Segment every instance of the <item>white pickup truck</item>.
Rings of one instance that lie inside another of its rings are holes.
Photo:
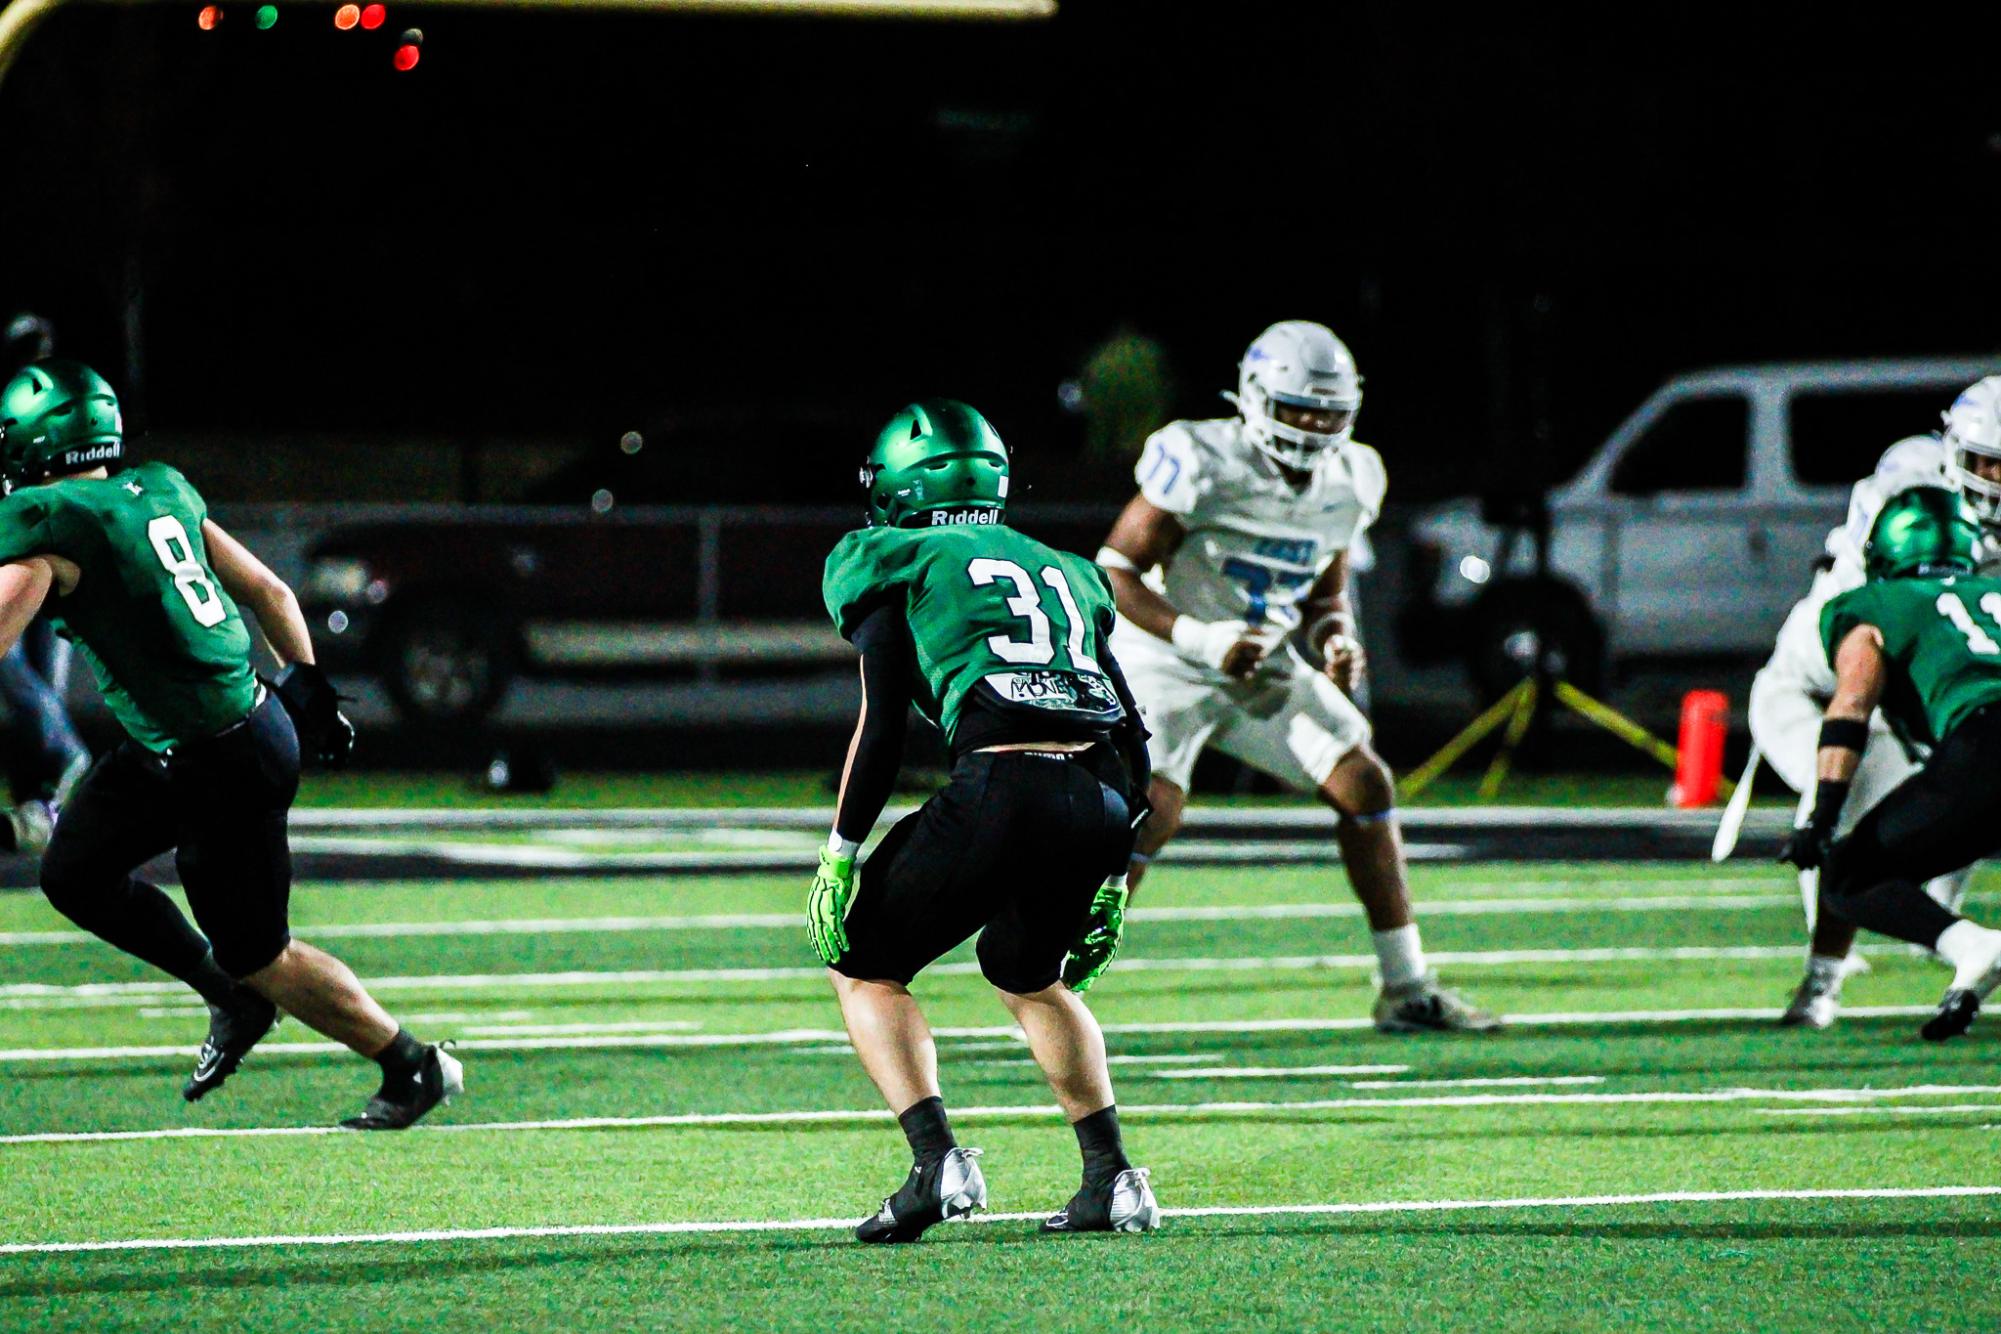
[[[1613,667],[1643,659],[1763,656],[1790,606],[1805,591],[1827,530],[1841,519],[1850,487],[1896,439],[1937,430],[1941,414],[1965,385],[2001,369],[2001,354],[1957,359],[1830,362],[1727,367],[1675,376],[1641,404],[1609,437],[1574,479],[1549,493],[1547,573],[1538,574],[1533,543],[1521,527],[1502,523],[1478,499],[1451,502],[1426,511],[1412,526],[1412,598],[1399,615],[1400,647],[1412,662],[1463,661],[1482,694],[1495,695],[1533,668],[1538,653],[1548,651],[1552,667],[1589,690]]]

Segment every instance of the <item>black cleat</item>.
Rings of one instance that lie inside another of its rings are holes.
[[[341,1121],[341,1128],[364,1131],[390,1131],[408,1128],[437,1106],[464,1092],[463,1065],[438,1045],[427,1046],[413,1083],[399,1090],[392,1090],[386,1078],[382,1089],[369,1102],[361,1115]]]
[[[1160,1225],[1161,1211],[1149,1184],[1149,1169],[1130,1168],[1120,1172],[1110,1181],[1099,1185],[1085,1184],[1062,1210],[1044,1220],[1039,1230],[1045,1233],[1115,1232],[1136,1233],[1151,1231]]]
[[[861,1242],[880,1244],[914,1242],[934,1224],[961,1218],[988,1207],[988,1191],[977,1162],[981,1149],[954,1148],[933,1163],[915,1165],[899,1190],[885,1200],[879,1212],[857,1226],[856,1235]]]
[[[230,1006],[209,1005],[211,1020],[209,1032],[199,1052],[195,1068],[183,1086],[182,1095],[186,1101],[195,1102],[223,1084],[239,1067],[256,1044],[275,1027],[279,1020],[278,1008],[270,1001],[249,988],[239,986]]]
[[[1966,988],[1950,988],[1941,1000],[1937,1013],[1921,1027],[1921,1036],[1928,1041],[1942,1041],[1966,1033],[1981,1008],[1980,996],[1975,990]]]

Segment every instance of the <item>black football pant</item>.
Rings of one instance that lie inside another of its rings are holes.
[[[1109,875],[1123,871],[1133,842],[1125,800],[1110,783],[1121,776],[1106,746],[1081,753],[974,752],[956,762],[946,787],[894,827],[858,871],[856,894],[845,924],[850,948],[834,966],[839,972],[858,979],[909,983],[920,970],[978,932],[977,958],[988,982],[1012,994],[1033,994],[1058,982],[1065,957],[1081,932],[1093,896]]]
[[[62,809],[42,867],[42,888],[53,906],[82,928],[175,977],[190,978],[211,949],[221,970],[238,979],[269,965],[289,943],[288,914],[291,867],[286,821],[299,779],[299,749],[292,723],[274,696],[266,696],[243,722],[217,736],[181,746],[165,757],[128,740],[95,761]],[[162,891],[132,874],[138,866],[171,849],[198,931]]]
[[[1990,705],[1969,716],[1936,747],[1929,762],[1870,810],[1833,849],[1820,877],[1820,908],[1859,926],[1929,948],[1959,918],[1927,896],[1922,887],[1930,878],[1960,869],[2001,850],[2001,705]]]

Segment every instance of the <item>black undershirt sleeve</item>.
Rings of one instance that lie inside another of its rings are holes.
[[[1147,797],[1151,776],[1150,758],[1146,743],[1150,734],[1143,721],[1136,701],[1116,660],[1108,651],[1100,659],[1100,664],[1110,679],[1126,715],[1113,730],[1112,740],[1127,770],[1132,787],[1129,797],[1134,825],[1151,809]]]
[[[886,604],[869,613],[850,638],[860,654],[864,698],[863,715],[851,749],[834,828],[839,837],[860,843],[866,839],[890,798],[901,763],[912,691],[915,656],[902,608]]]

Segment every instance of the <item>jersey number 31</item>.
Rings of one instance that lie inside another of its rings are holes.
[[[995,633],[986,640],[987,647],[1000,659],[1011,664],[1046,665],[1054,659],[1050,619],[1041,606],[1041,594],[1025,569],[1011,560],[982,557],[969,562],[967,573],[974,586],[988,586],[1005,579],[1016,591],[1006,599],[1007,610],[1015,617],[1028,621],[1029,637],[1025,642]],[[1062,569],[1052,564],[1041,571],[1042,580],[1056,596],[1068,626],[1067,650],[1074,669],[1094,673],[1102,670],[1087,651],[1085,623]]]

